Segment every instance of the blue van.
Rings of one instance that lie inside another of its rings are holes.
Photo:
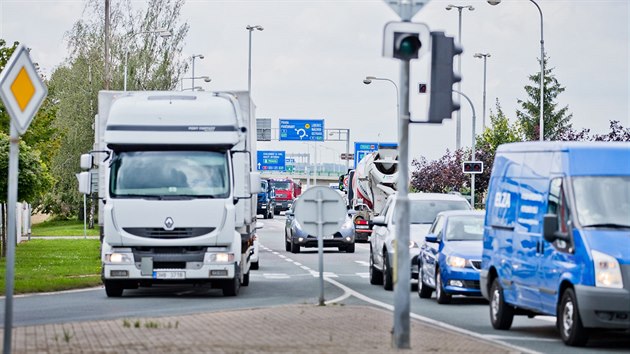
[[[494,328],[506,330],[511,327],[514,315],[556,315],[556,325],[565,344],[575,346],[585,345],[592,329],[630,330],[630,143],[562,142],[526,142],[501,145],[496,153],[487,196],[480,285],[483,296],[490,301],[490,319]]]

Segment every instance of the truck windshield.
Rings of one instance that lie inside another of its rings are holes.
[[[276,189],[283,190],[287,190],[291,189],[291,183],[287,181],[274,181],[273,183],[272,181],[272,186]]]
[[[226,154],[222,152],[200,151],[137,151],[133,152],[121,152],[115,153],[112,163],[110,181],[110,192],[113,197],[166,198],[188,197],[193,198],[225,198],[229,196],[228,171]]]
[[[611,227],[630,228],[630,176],[587,176],[583,177],[575,177],[572,181],[575,198],[575,208],[579,223],[584,227]]]

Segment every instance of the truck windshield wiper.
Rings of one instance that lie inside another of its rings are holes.
[[[613,228],[626,229],[630,228],[630,225],[621,224],[613,223],[597,223],[599,224],[595,224],[583,225],[583,227],[598,227]]]

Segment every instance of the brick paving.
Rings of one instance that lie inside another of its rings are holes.
[[[12,349],[14,353],[238,353],[387,353],[398,352],[391,347],[391,331],[393,320],[392,313],[368,306],[329,305],[322,307],[314,305],[295,305],[162,317],[140,318],[124,318],[116,320],[65,323],[18,327],[14,328]],[[516,352],[511,348],[411,319],[411,347],[413,352],[478,353],[505,353]]]

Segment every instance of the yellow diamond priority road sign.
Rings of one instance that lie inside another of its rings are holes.
[[[47,89],[41,80],[34,65],[31,60],[27,49],[23,45],[19,45],[13,54],[2,72],[0,72],[0,96],[15,126],[20,134],[24,134],[47,94]]]

